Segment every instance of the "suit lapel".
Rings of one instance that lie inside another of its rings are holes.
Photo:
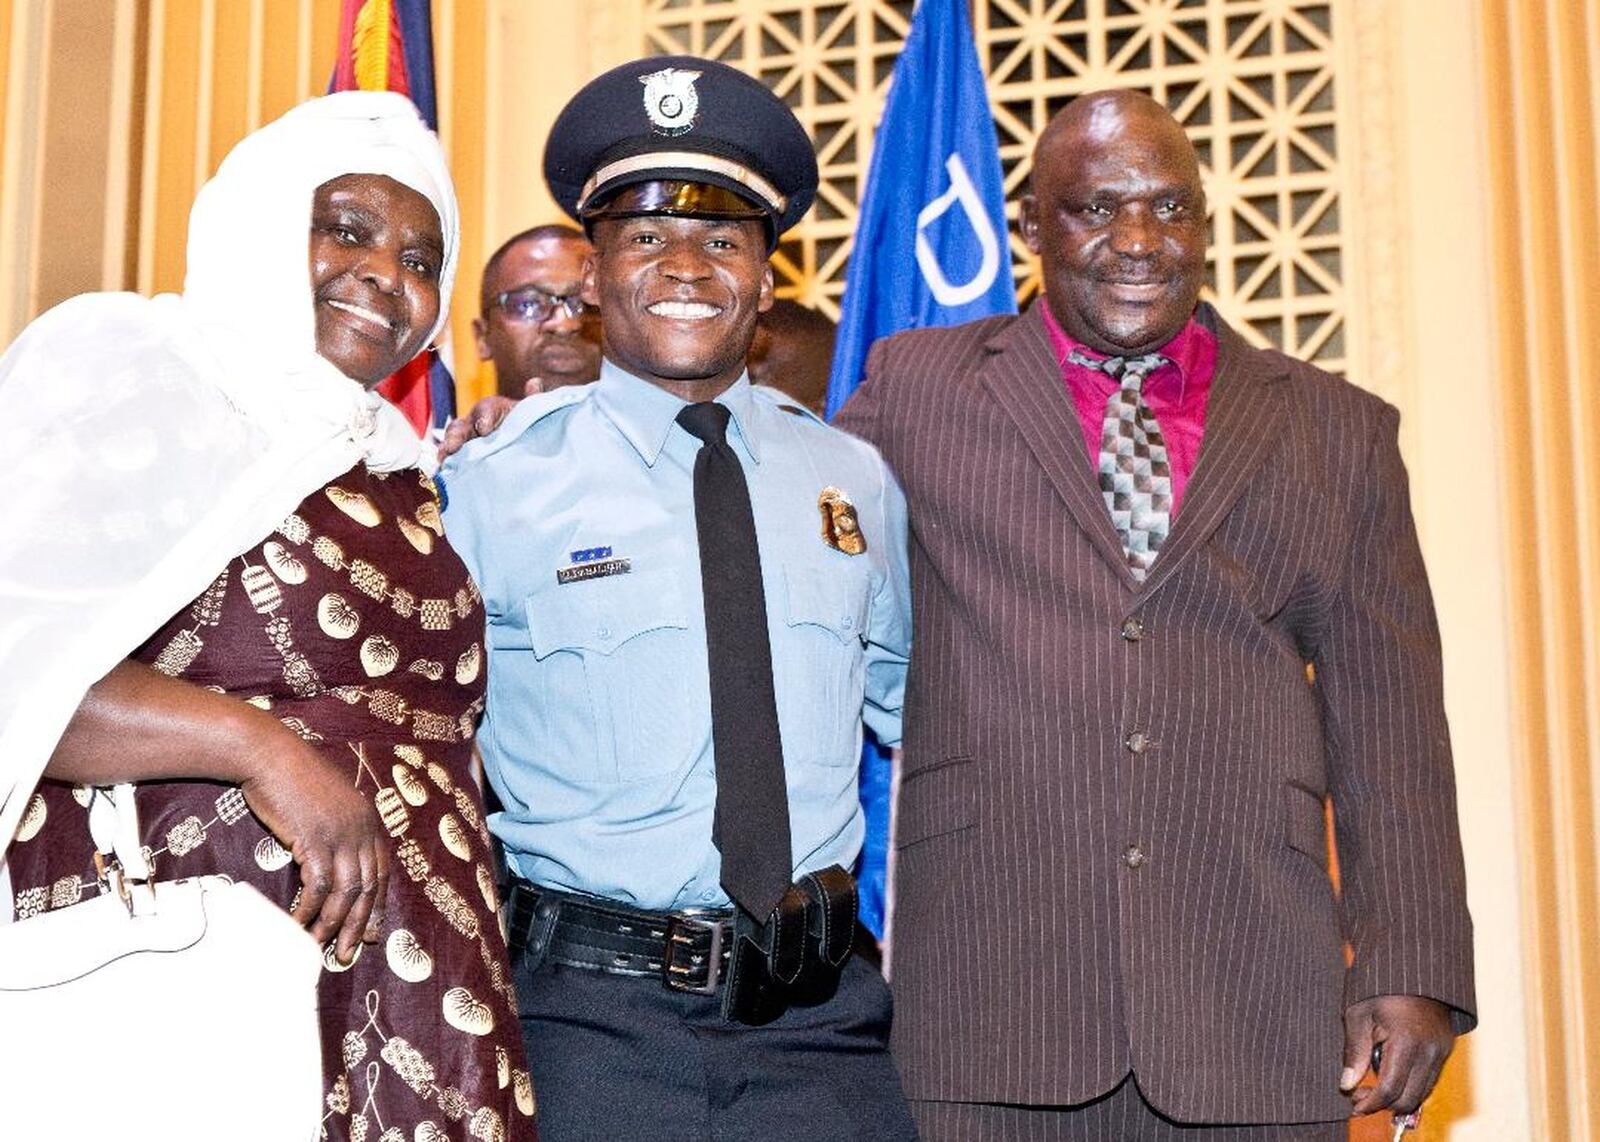
[[[1284,368],[1248,346],[1240,336],[1218,319],[1214,321],[1218,342],[1217,366],[1208,403],[1201,449],[1174,527],[1141,588],[1145,593],[1155,590],[1191,556],[1229,513],[1276,440],[1283,411],[1283,391],[1278,382],[1288,374]]]
[[[1129,591],[1138,586],[1129,568],[1083,443],[1082,429],[1056,360],[1039,309],[1041,297],[1029,311],[1003,329],[985,347],[992,353],[981,372],[981,383],[1014,424],[1079,527]]]
[[[1283,394],[1278,383],[1287,371],[1256,351],[1212,313],[1219,349],[1201,450],[1173,530],[1142,585],[1132,575],[1083,445],[1082,430],[1037,308],[1041,301],[999,333],[986,345],[991,354],[980,375],[981,383],[1014,424],[1082,532],[1128,590],[1142,594],[1155,590],[1191,556],[1226,517],[1275,443],[1283,413]]]

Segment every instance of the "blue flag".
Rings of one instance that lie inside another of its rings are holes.
[[[846,283],[826,406],[831,418],[861,381],[867,354],[874,340],[908,328],[952,325],[992,315],[1016,312],[997,138],[967,13],[967,0],[919,0],[906,44],[896,65],[885,109],[875,140]],[[860,791],[868,828],[859,870],[862,922],[881,940],[885,922],[891,767],[886,752],[870,741],[864,750]]]

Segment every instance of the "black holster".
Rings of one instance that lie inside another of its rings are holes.
[[[790,1006],[812,1006],[833,997],[844,965],[851,952],[856,927],[857,893],[854,878],[839,865],[807,874],[789,888],[764,922],[737,908],[733,928],[733,944],[723,996],[723,1014],[727,1020],[760,1026],[776,1019]]]

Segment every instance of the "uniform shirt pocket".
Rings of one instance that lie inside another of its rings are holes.
[[[572,721],[572,733],[557,735],[597,782],[626,782],[659,776],[689,763],[691,723],[684,691],[685,664],[694,660],[687,639],[688,618],[677,576],[667,570],[623,574],[547,587],[526,599],[526,612],[532,648],[541,665],[540,678],[550,689],[539,698],[548,704],[551,720]],[[566,700],[577,708],[563,709],[554,704]]]
[[[864,692],[864,645],[870,617],[870,576],[866,567],[851,561],[832,561],[822,566],[795,564],[784,567],[780,642],[774,646],[774,672],[778,706],[786,749],[800,754],[796,760],[837,767],[860,764],[856,736]]]

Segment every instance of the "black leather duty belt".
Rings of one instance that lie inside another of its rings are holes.
[[[613,902],[547,891],[514,879],[508,894],[509,945],[513,957],[523,952],[556,963],[630,977],[660,979],[669,989],[701,995],[715,995],[722,985],[733,946],[731,910],[688,910],[670,913],[653,913],[632,909]]]

